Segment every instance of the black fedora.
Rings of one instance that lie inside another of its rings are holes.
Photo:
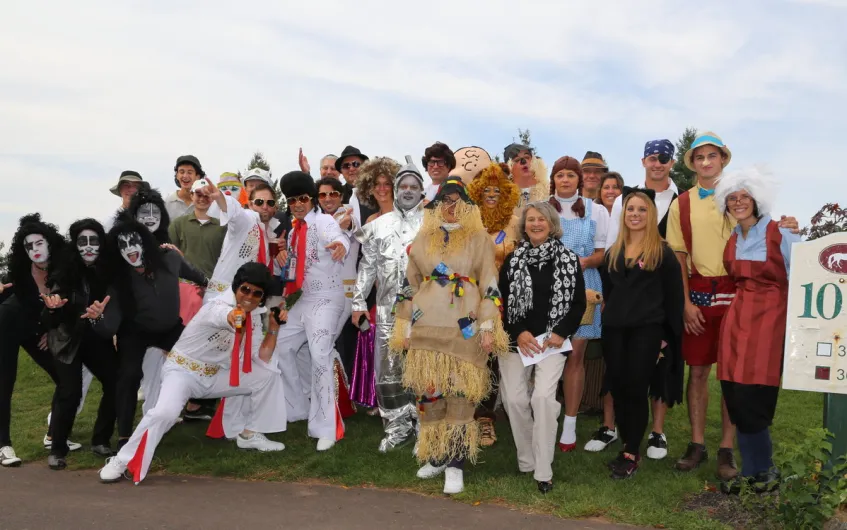
[[[351,156],[355,156],[360,158],[364,161],[369,160],[368,156],[364,155],[359,149],[349,145],[344,148],[344,149],[336,160],[335,165],[336,170],[340,172],[341,171],[342,161],[346,158]]]

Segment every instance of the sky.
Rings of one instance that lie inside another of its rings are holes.
[[[303,148],[316,174],[320,157],[352,144],[370,156],[419,157],[437,139],[456,149],[473,144],[500,155],[521,129],[530,129],[534,147],[550,163],[564,154],[581,158],[587,150],[599,151],[630,185],[643,181],[641,159],[645,141],[666,137],[675,142],[687,126],[717,132],[733,152],[731,170],[765,163],[780,183],[775,213],[795,215],[803,226],[824,202],[847,202],[835,155],[844,153],[844,125],[847,121],[847,0],[739,0],[503,1],[499,0],[404,2],[378,0],[286,2],[239,0],[113,2],[81,0],[75,2],[10,0],[4,4],[4,28],[0,35],[0,152],[0,241],[10,242],[20,216],[36,211],[64,232],[73,220],[83,217],[107,218],[121,202],[109,192],[123,169],[135,169],[165,195],[175,190],[172,167],[178,155],[195,154],[210,176],[244,169],[256,149],[265,153],[275,178],[297,167],[298,148]]]

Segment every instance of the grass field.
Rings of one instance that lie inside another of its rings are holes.
[[[567,454],[557,453],[554,465],[554,492],[541,497],[531,476],[518,473],[515,450],[507,421],[497,422],[498,443],[483,452],[478,465],[466,468],[464,493],[455,497],[460,502],[505,504],[526,511],[548,513],[567,518],[601,517],[615,522],[671,528],[725,528],[704,513],[685,509],[685,500],[716,481],[714,457],[720,433],[718,383],[712,379],[707,438],[711,461],[692,474],[680,474],[673,469],[674,460],[683,452],[690,436],[685,407],[676,407],[668,413],[666,429],[670,456],[661,462],[645,460],[637,475],[629,481],[611,481],[604,463],[613,456],[611,448],[597,455],[580,450]],[[403,489],[430,495],[441,495],[442,480],[422,481],[415,478],[416,465],[410,445],[385,456],[375,451],[382,434],[380,420],[360,413],[347,421],[347,437],[327,453],[317,454],[312,439],[307,438],[305,422],[290,423],[288,431],[271,437],[284,442],[288,448],[281,454],[240,453],[232,443],[205,438],[206,423],[176,425],[159,447],[150,472],[214,476],[256,480],[299,482],[316,481],[340,485]],[[12,413],[12,439],[17,452],[27,466],[46,466],[47,451],[41,447],[52,390],[50,379],[22,351]],[[807,429],[822,425],[822,395],[784,390],[780,395],[773,433],[775,445],[804,436]],[[68,456],[69,469],[99,468],[104,462],[87,451],[100,389],[95,380],[83,413],[78,417],[72,439],[85,444],[83,449]],[[597,427],[599,419],[592,417],[579,417],[577,438],[581,447]]]

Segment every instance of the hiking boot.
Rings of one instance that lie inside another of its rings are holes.
[[[646,456],[651,459],[659,460],[663,459],[667,456],[668,448],[666,436],[662,433],[651,432],[648,439]]]
[[[688,472],[693,470],[700,466],[702,463],[708,460],[708,453],[705,445],[692,442],[690,442],[684,455],[676,462],[675,467],[678,471]]]
[[[633,458],[625,457],[622,452],[623,459],[622,462],[613,468],[610,476],[612,479],[619,480],[628,479],[635,475],[638,469],[641,458],[639,454]]]
[[[717,455],[717,475],[720,480],[725,481],[731,480],[737,476],[738,472],[732,448],[719,448]]]
[[[480,445],[484,447],[491,447],[497,440],[494,426],[494,422],[491,418],[484,417],[477,419],[480,429]]]
[[[588,442],[584,445],[584,450],[590,452],[599,452],[605,449],[610,444],[618,439],[618,434],[616,429],[610,429],[604,425],[601,425]]]

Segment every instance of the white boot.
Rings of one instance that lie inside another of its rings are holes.
[[[421,479],[428,479],[433,478],[443,473],[447,466],[447,465],[435,466],[430,463],[428,463],[419,469],[417,473],[417,477]]]
[[[112,457],[107,460],[106,465],[99,472],[100,481],[103,483],[111,483],[119,481],[123,478],[127,465],[119,460],[117,457]]]
[[[236,436],[236,441],[238,449],[251,450],[256,450],[262,452],[273,452],[285,450],[285,445],[282,443],[269,440],[263,433],[253,433],[252,437],[246,438],[240,435]]]
[[[317,451],[321,452],[326,451],[333,447],[335,445],[335,441],[331,439],[325,438],[320,438],[317,443],[317,448],[316,446]]]
[[[463,477],[463,470],[455,467],[447,467],[445,471],[445,483],[443,493],[448,494],[457,494],[462,492],[464,488]]]

